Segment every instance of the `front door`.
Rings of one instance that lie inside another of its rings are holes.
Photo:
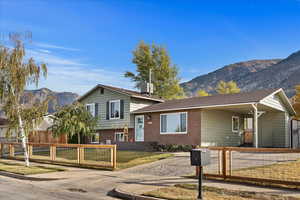
[[[139,115],[135,116],[135,141],[144,141],[144,116],[142,115]]]

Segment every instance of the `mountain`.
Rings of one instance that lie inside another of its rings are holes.
[[[236,82],[242,91],[250,91],[259,89],[272,88],[283,88],[289,97],[295,95],[294,86],[300,83],[300,50],[283,59],[257,60],[252,60],[228,65],[221,68],[213,72],[203,75],[197,77],[187,82],[181,84],[185,91],[188,96],[194,96],[199,89],[204,89],[210,93],[215,93],[215,88],[217,84],[220,80],[228,81],[232,80]]]
[[[76,100],[79,96],[78,94],[70,92],[55,92],[47,88],[40,88],[42,89],[32,90],[26,90],[23,97],[22,102],[23,102],[28,105],[32,105],[35,102],[41,102],[45,100],[45,99],[49,97],[51,98],[48,104],[48,112],[51,113],[55,112],[57,109],[57,107],[66,105],[70,104]]]

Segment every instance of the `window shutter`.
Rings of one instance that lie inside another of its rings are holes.
[[[98,113],[99,105],[98,103],[95,103],[95,117],[98,117]]]
[[[109,101],[107,101],[106,106],[106,119],[109,120]]]
[[[120,119],[124,119],[124,100],[120,100]]]

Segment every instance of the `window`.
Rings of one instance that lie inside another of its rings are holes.
[[[187,113],[185,112],[181,112],[183,113],[179,113],[161,114],[160,117],[160,133],[163,134],[183,134],[187,133]]]
[[[232,132],[238,132],[239,130],[239,117],[237,116],[233,116],[232,119]]]
[[[100,94],[104,94],[104,88],[100,88]]]
[[[244,118],[244,129],[247,130],[252,130],[253,128],[253,118]]]
[[[122,142],[124,142],[125,138],[124,137],[124,133],[122,132],[116,132],[115,135],[115,141]]]
[[[110,119],[119,119],[120,117],[120,100],[114,100],[109,102],[110,112],[109,117],[110,115]]]
[[[99,143],[100,140],[99,133],[96,133],[92,135],[91,139],[91,143]]]
[[[95,117],[95,104],[86,104],[86,106],[87,112],[88,110],[91,114],[91,115]]]

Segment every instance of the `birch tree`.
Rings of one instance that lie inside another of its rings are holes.
[[[29,166],[29,158],[27,148],[27,137],[30,131],[34,130],[34,127],[43,120],[44,115],[47,110],[47,100],[42,103],[37,103],[31,107],[26,106],[21,102],[26,86],[34,84],[37,87],[41,76],[47,77],[47,68],[45,64],[37,64],[33,58],[25,58],[25,50],[24,45],[21,40],[15,39],[13,41],[15,47],[10,49],[4,46],[0,46],[0,100],[3,105],[4,111],[9,123],[9,132],[16,131],[21,138],[25,161],[26,166]]]

